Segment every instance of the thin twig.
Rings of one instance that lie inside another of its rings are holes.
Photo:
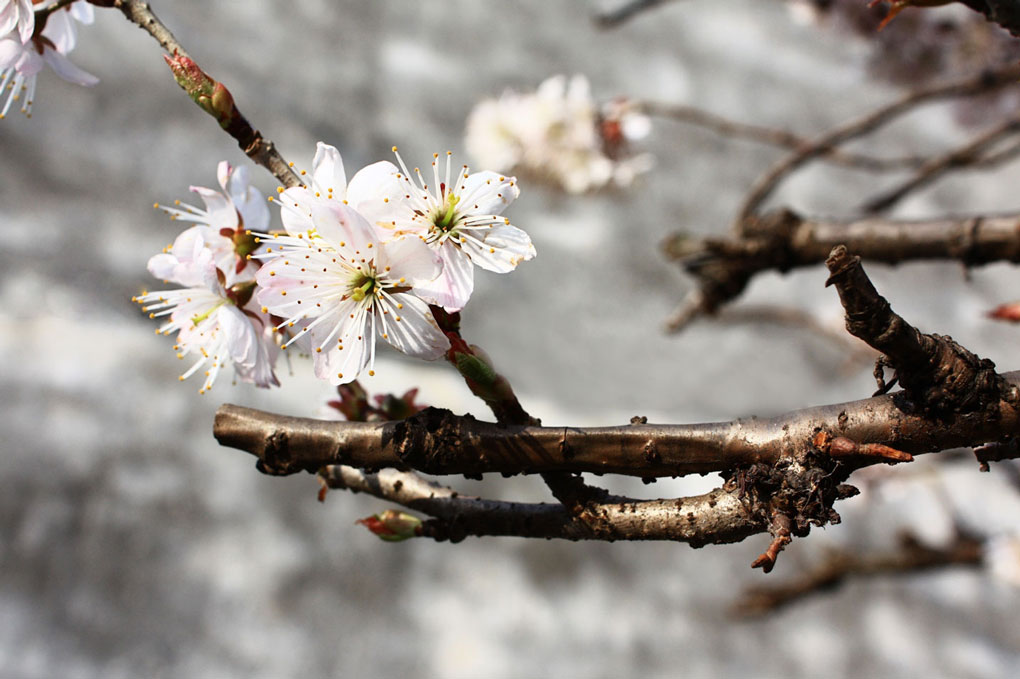
[[[977,75],[938,84],[911,92],[901,98],[831,130],[816,138],[807,146],[795,152],[772,167],[753,185],[740,210],[734,225],[735,230],[740,231],[751,217],[788,175],[811,160],[827,153],[846,142],[872,132],[922,104],[940,99],[967,96],[990,91],[1012,84],[1020,77],[1020,64],[1013,64],[996,70],[985,71]]]
[[[237,141],[239,146],[252,161],[270,171],[286,187],[300,186],[302,181],[276,149],[274,144],[255,130],[235,106],[233,110],[237,114],[231,117],[230,125],[220,125]],[[127,18],[151,35],[171,55],[178,58],[194,61],[168,28],[154,14],[148,4],[139,0],[115,0],[113,6],[120,10]]]
[[[865,213],[875,213],[888,210],[909,194],[930,184],[949,171],[966,167],[976,167],[984,152],[998,143],[1004,138],[1014,135],[1020,130],[1020,117],[1014,117],[983,133],[962,146],[930,159],[921,166],[914,176],[897,186],[866,202],[862,208]]]
[[[626,0],[624,3],[613,9],[597,14],[594,19],[597,25],[603,28],[610,28],[615,27],[625,22],[640,13],[671,1],[672,0]]]
[[[721,136],[748,140],[777,147],[798,151],[806,148],[811,144],[810,140],[785,130],[733,121],[693,106],[651,101],[634,101],[634,105],[648,115],[662,117],[707,129]],[[895,158],[882,158],[848,152],[833,148],[821,154],[823,159],[834,164],[870,171],[889,171],[922,167],[926,159],[919,156],[911,156]]]
[[[967,534],[959,534],[951,544],[938,548],[927,547],[911,535],[902,536],[899,550],[886,554],[866,555],[842,551],[831,554],[823,564],[786,585],[760,586],[749,589],[733,607],[734,613],[744,616],[756,616],[772,612],[812,596],[831,591],[852,577],[870,577],[892,575],[910,575],[938,568],[953,566],[977,567],[981,565],[984,551],[983,541]]]

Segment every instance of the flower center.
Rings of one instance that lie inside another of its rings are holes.
[[[350,297],[358,302],[363,301],[366,297],[371,295],[377,284],[376,277],[363,274],[359,274],[351,283]]]
[[[205,312],[203,314],[194,316],[191,319],[194,327],[199,325],[203,321],[207,319],[219,308],[228,302],[228,299],[223,299],[211,307]]]
[[[458,196],[454,195],[451,191],[446,197],[445,210],[442,206],[437,209],[432,218],[434,229],[444,233],[450,232],[457,222],[458,218],[456,207],[460,200]]]

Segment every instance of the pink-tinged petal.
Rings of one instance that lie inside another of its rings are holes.
[[[514,200],[518,197],[520,192],[515,178],[488,171],[484,171],[471,174],[466,179],[462,178],[455,193],[460,199],[456,209],[459,214],[476,215],[498,215]]]
[[[235,196],[234,200],[236,208],[243,218],[245,228],[251,230],[264,233],[270,224],[270,211],[265,197],[254,187],[248,187],[244,196]]]
[[[5,36],[18,28],[19,19],[18,8],[16,4],[12,3],[8,3],[0,9],[0,35]],[[22,37],[23,43],[26,39]]]
[[[377,247],[380,240],[372,226],[355,210],[338,202],[331,201],[312,206],[312,219],[319,234],[329,243],[335,247],[355,251],[367,257],[376,255],[371,250]]]
[[[44,49],[43,58],[50,67],[63,79],[69,82],[85,86],[92,86],[98,83],[99,79],[76,66],[65,57],[51,49]]]
[[[442,307],[449,312],[459,311],[465,306],[473,290],[474,267],[469,258],[450,242],[445,242],[439,250],[443,263],[443,272],[432,282],[416,286],[414,292],[424,300]]]
[[[312,174],[315,185],[323,194],[323,198],[330,190],[335,197],[343,197],[347,187],[347,182],[341,155],[335,147],[318,141],[312,165],[313,170]]]
[[[14,67],[22,55],[26,48],[13,37],[8,36],[0,39],[0,70],[4,70]]]
[[[424,243],[419,237],[408,236],[387,242],[380,250],[376,260],[377,269],[384,269],[388,266],[390,270],[387,274],[389,278],[405,278],[410,286],[415,287],[434,281],[443,271],[443,262],[438,252]]]
[[[154,256],[149,259],[147,266],[148,271],[156,278],[167,281],[173,281],[175,270],[179,263],[178,259],[172,255],[167,253],[162,253]]]
[[[217,166],[217,179],[220,186],[225,194],[230,194],[228,186],[232,173],[232,168],[228,161],[221,161]]]
[[[402,293],[392,296],[393,303],[387,305],[388,313],[383,316],[385,320],[385,339],[394,347],[407,355],[428,360],[434,360],[442,356],[449,348],[449,340],[438,327],[426,303],[414,295]],[[401,309],[396,308],[398,303],[402,305]]]
[[[240,373],[243,368],[250,369],[254,367],[258,354],[256,333],[251,323],[236,306],[228,304],[221,307],[218,312],[218,320],[220,324],[220,329],[224,334],[224,339],[228,354]]]
[[[18,18],[19,37],[23,43],[27,43],[30,39],[34,32],[35,25],[34,20],[34,10],[31,0],[17,0],[19,20]]]
[[[225,228],[234,229],[238,227],[238,217],[236,209],[230,199],[221,192],[203,187],[191,186],[190,190],[200,196],[205,204],[208,215],[208,224],[216,230]]]
[[[533,258],[536,252],[529,236],[522,230],[511,225],[502,225],[487,230],[471,232],[474,238],[467,238],[461,244],[462,250],[467,253],[473,263],[484,269],[498,273],[506,273],[515,269],[520,262]]]

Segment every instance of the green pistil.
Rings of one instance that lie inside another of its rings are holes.
[[[229,300],[223,299],[212,307],[202,314],[191,318],[194,327],[203,321],[210,317],[210,315],[220,307],[227,303]]]
[[[454,224],[456,215],[456,206],[460,199],[452,193],[447,196],[447,208],[445,213],[438,219],[434,220],[435,227],[447,232]]]
[[[361,286],[354,289],[351,293],[351,298],[358,302],[360,302],[364,300],[366,296],[370,294],[374,287],[376,282],[375,279],[369,278]]]

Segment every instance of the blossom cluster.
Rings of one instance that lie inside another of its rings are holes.
[[[652,168],[652,157],[647,154],[634,155],[629,143],[648,135],[651,122],[624,99],[613,100],[601,106],[592,97],[588,80],[581,74],[568,79],[561,74],[545,80],[535,92],[523,93],[507,90],[497,99],[486,99],[477,104],[469,116],[466,127],[465,147],[477,163],[503,171],[517,170],[551,182],[571,193],[583,193],[610,185],[629,186],[638,175]]]
[[[47,65],[63,79],[80,85],[91,86],[98,82],[97,78],[74,65],[67,57],[77,43],[77,29],[75,21],[91,25],[94,19],[93,7],[84,0],[80,0],[47,15],[44,26],[36,25],[34,6],[44,0],[0,0],[0,104],[0,119],[5,117],[14,102],[21,102],[21,112],[30,117],[36,86],[37,75]]]
[[[400,167],[384,160],[370,165],[348,178],[338,149],[319,142],[307,184],[278,191],[283,231],[270,231],[268,206],[248,183],[247,173],[221,162],[219,169],[220,191],[192,186],[206,206],[163,207],[173,218],[196,223],[163,252],[148,261],[151,274],[183,287],[142,294],[135,298],[152,317],[169,317],[159,333],[176,333],[179,357],[198,356],[181,380],[205,367],[204,393],[224,366],[231,363],[239,380],[265,387],[278,384],[273,369],[278,350],[294,344],[313,357],[315,375],[335,385],[350,383],[364,371],[373,376],[377,336],[407,355],[432,360],[444,355],[451,344],[433,316],[430,304],[452,313],[466,306],[474,287],[474,266],[504,274],[536,254],[529,236],[500,214],[520,193],[515,178],[488,171],[471,173],[466,165],[454,169],[449,151],[442,168],[438,153],[433,155],[430,183],[417,167],[411,172],[393,147]]]

